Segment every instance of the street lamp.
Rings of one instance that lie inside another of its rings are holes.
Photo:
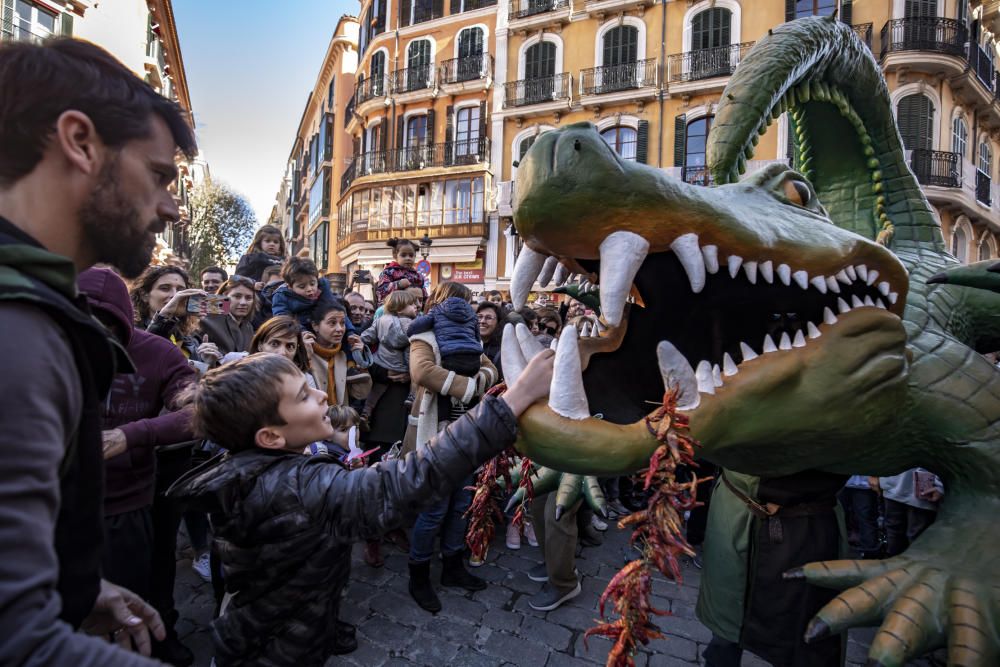
[[[424,236],[419,240],[420,253],[423,259],[426,261],[429,255],[431,247],[433,241],[425,231]]]

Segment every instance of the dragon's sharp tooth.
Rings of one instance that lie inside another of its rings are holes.
[[[698,236],[693,233],[686,233],[676,238],[670,246],[684,268],[690,282],[692,292],[698,293],[704,288],[706,277],[706,267],[704,258],[698,244]]]
[[[541,287],[546,287],[550,282],[559,264],[558,258],[554,257],[548,257],[544,263],[538,277],[538,282]]]
[[[845,270],[840,270],[835,276],[836,280],[846,285],[850,285],[852,283],[852,279],[849,276]],[[853,267],[849,267],[853,271]]]
[[[878,284],[877,288],[880,293],[884,296],[888,295],[890,291],[890,286],[888,282],[883,281]]]
[[[600,291],[601,311],[606,321],[613,326],[620,324],[626,300],[630,292],[636,275],[648,252],[649,244],[644,238],[632,232],[618,231],[609,235],[600,245]]]
[[[759,271],[762,278],[768,283],[773,283],[774,274],[772,261],[768,260],[759,264]]]
[[[793,338],[792,343],[792,347],[797,348],[805,347],[806,343],[805,338],[801,330],[797,330]]]
[[[890,304],[895,304],[899,295],[895,292],[891,292],[887,295],[888,301],[889,299]]]
[[[715,386],[712,374],[712,368],[708,361],[702,360],[698,365],[695,371],[698,391],[702,393],[715,394]]]
[[[558,339],[554,338],[553,338],[550,344],[550,348],[552,351],[556,351],[558,347]]]
[[[840,293],[840,288],[839,284],[837,280],[834,276],[830,276],[825,279],[829,290],[834,293]]]
[[[708,273],[713,274],[717,273],[719,269],[718,254],[718,247],[715,245],[707,245],[700,248],[703,256],[705,268]]]
[[[721,369],[717,364],[712,367],[712,374],[713,382],[716,387],[720,387],[723,385]]]
[[[549,407],[558,414],[569,419],[580,420],[588,418],[590,415],[588,403],[583,385],[581,363],[578,348],[578,337],[575,325],[571,324],[562,330],[556,352],[549,396]]]
[[[666,391],[677,391],[677,407],[681,409],[690,410],[698,406],[700,401],[698,381],[690,364],[675,346],[668,341],[661,341],[657,346],[657,356],[662,379]]]
[[[748,280],[751,284],[756,284],[758,266],[757,262],[752,261],[748,261],[743,264],[743,268],[746,276]]]
[[[810,339],[814,339],[820,337],[821,333],[817,327],[811,322],[807,320],[807,329],[808,335]]]
[[[793,272],[792,278],[801,289],[805,290],[808,288],[809,280],[808,273],[803,270]],[[825,293],[825,282],[820,277],[820,281],[823,285],[823,290]]]
[[[863,301],[864,305],[869,306],[874,306],[874,302],[871,297],[872,296],[866,295]]]
[[[865,304],[861,300],[857,295],[851,295],[851,306],[855,308],[863,306]]]
[[[738,373],[738,368],[734,361],[728,353],[725,353],[723,357],[723,371],[722,371],[725,376],[732,376]]]
[[[515,327],[516,338],[520,346],[522,352],[522,356],[526,362],[530,361],[533,357],[544,350],[543,346],[531,332],[526,325],[522,323],[518,323]]]
[[[831,325],[836,324],[838,320],[837,318],[829,307],[824,307],[823,318],[824,324]],[[842,299],[838,299],[838,307],[839,309],[841,302],[846,309],[847,305]]]
[[[501,361],[505,379],[508,383],[512,384],[523,371],[527,363],[518,340],[513,323],[504,326],[504,334],[501,343]]]
[[[730,255],[727,260],[728,267],[731,278],[735,279],[743,260],[740,256],[734,255]]]
[[[883,301],[880,298],[875,300],[875,303],[876,307],[884,310],[887,308],[886,307]]]
[[[827,279],[822,276],[814,276],[808,283],[812,285],[822,294],[826,294],[828,290],[828,286]]]
[[[591,322],[583,322],[580,332],[580,337],[589,337],[591,329]]]
[[[837,298],[837,304],[839,313],[842,314],[849,312],[851,308],[843,298]]]
[[[553,279],[553,283],[557,286],[563,286],[566,282],[570,274],[569,269],[561,263],[558,263],[555,269]]]
[[[763,345],[763,352],[765,353],[776,352],[778,348],[775,345],[773,340],[769,334],[766,333]]]
[[[879,275],[878,271],[873,269],[868,271],[868,275],[867,276],[866,281],[869,286],[874,285]]]
[[[776,272],[781,282],[786,286],[790,285],[791,273],[790,267],[786,264],[779,264],[776,270]]]
[[[787,333],[788,332],[783,332],[780,337],[778,346],[779,350],[789,350],[792,348],[791,341]]]
[[[847,265],[844,270],[847,276],[851,282],[857,280],[857,273],[854,267],[855,266]]]
[[[511,297],[515,309],[520,309],[525,305],[527,297],[547,258],[544,254],[535,251],[524,245],[516,260],[511,281]]]
[[[758,356],[751,347],[744,342],[740,342],[740,348],[743,359],[743,363],[758,357]]]
[[[598,326],[597,322],[594,322],[590,334],[590,338],[599,338],[600,336],[599,326]]]
[[[863,281],[867,281],[868,273],[867,267],[863,263],[855,266],[856,273],[859,278]]]

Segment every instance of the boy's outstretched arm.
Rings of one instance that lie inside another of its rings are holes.
[[[513,444],[517,434],[517,418],[528,406],[547,396],[551,379],[554,353],[547,350],[534,357],[514,384],[499,398],[487,397],[474,409],[447,427],[428,443],[400,460],[382,463],[366,469],[347,471],[337,466],[318,462],[303,469],[301,477],[301,495],[311,514],[342,542],[351,542],[374,537],[401,524],[403,520],[450,493],[481,464]]]

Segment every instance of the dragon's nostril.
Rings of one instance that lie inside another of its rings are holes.
[[[577,152],[581,149],[581,145],[580,141],[577,139],[575,140],[574,141],[574,148]]]

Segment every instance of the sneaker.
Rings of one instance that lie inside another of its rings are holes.
[[[524,535],[526,539],[530,546],[534,547],[538,547],[539,545],[532,523],[527,520],[524,524]]]
[[[543,583],[548,581],[548,573],[544,562],[531,568],[527,573],[528,578],[533,581]]]
[[[211,582],[211,573],[210,556],[208,553],[204,553],[192,562],[192,568],[204,582]]]
[[[594,513],[591,518],[591,526],[597,530],[602,532],[608,530],[608,523],[604,521],[598,516]]]
[[[607,509],[609,518],[620,518],[628,515],[631,513],[618,498],[607,503]]]
[[[506,532],[506,539],[505,541],[507,548],[514,550],[520,549],[521,545],[520,528],[512,522],[508,524]]]
[[[578,596],[581,592],[581,586],[578,580],[576,584],[571,590],[560,590],[550,586],[548,583],[544,584],[541,590],[529,599],[529,606],[536,611],[543,611],[548,612],[556,609],[566,602]]]

